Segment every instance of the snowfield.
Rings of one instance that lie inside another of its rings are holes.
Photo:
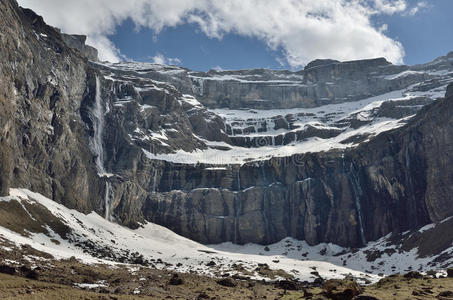
[[[322,278],[343,278],[347,276],[353,276],[363,283],[375,282],[384,275],[420,268],[425,270],[434,257],[417,259],[417,248],[407,252],[398,251],[396,247],[388,244],[389,235],[378,241],[369,243],[365,248],[355,251],[331,244],[323,244],[312,246],[303,241],[287,238],[273,245],[265,246],[253,244],[237,245],[230,243],[206,246],[182,237],[163,227],[152,223],[145,223],[140,229],[133,230],[108,221],[94,212],[87,215],[67,208],[37,193],[24,189],[11,189],[9,197],[0,197],[0,203],[4,201],[17,201],[21,203],[41,204],[71,229],[70,239],[64,239],[45,225],[49,234],[33,233],[25,236],[0,226],[0,236],[18,245],[29,245],[38,250],[51,254],[57,259],[65,259],[74,256],[87,264],[100,263],[115,266],[122,265],[117,259],[125,253],[139,252],[145,259],[162,263],[156,263],[156,268],[165,268],[182,272],[191,272],[211,276],[215,276],[221,273],[240,274],[235,267],[240,265],[253,274],[250,278],[270,280],[253,271],[261,264],[267,264],[270,269],[276,270],[280,269],[302,281],[313,281],[318,277],[312,273],[316,270]],[[108,255],[101,257],[87,253],[80,244],[91,241],[95,248],[105,252],[108,248]],[[385,251],[389,252],[371,263],[367,258],[367,251]],[[422,227],[421,232],[428,231],[436,227],[436,225]],[[207,265],[210,261],[215,261],[215,267]],[[453,246],[444,252],[453,252]],[[24,205],[23,209],[33,218]],[[393,253],[387,249],[396,249]]]

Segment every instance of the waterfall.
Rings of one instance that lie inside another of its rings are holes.
[[[233,239],[234,244],[237,244],[238,236],[238,220],[240,209],[240,202],[238,198],[238,194],[241,190],[240,173],[240,167],[239,167],[236,174],[237,180],[237,191],[234,191],[234,200],[233,204],[234,214],[234,241]]]
[[[104,165],[104,155],[103,138],[105,122],[105,115],[108,111],[108,109],[104,110],[102,102],[101,93],[101,84],[97,75],[96,78],[95,105],[91,111],[94,134],[93,138],[91,143],[93,152],[96,154],[96,162],[95,160],[98,176],[102,178],[106,178],[106,183],[104,199],[105,209],[105,219],[112,221],[111,209],[112,189],[112,185],[108,180],[109,174],[107,174]]]
[[[237,221],[239,212],[238,201],[238,192],[234,192],[234,204],[233,202],[234,210],[234,244],[237,244],[237,236],[238,226]]]
[[[267,180],[265,171],[264,167],[265,165],[264,162],[261,166],[261,170],[263,179],[263,186],[266,186],[267,184]]]
[[[267,193],[268,189],[266,188],[264,189],[263,190],[263,197],[261,213],[262,215],[264,225],[264,229],[265,235],[268,239],[270,238],[269,231],[270,233],[270,228],[268,218],[266,213],[267,197]]]
[[[107,221],[112,221],[111,208],[111,188],[111,184],[107,179],[106,183],[106,187],[104,200],[105,204],[105,219],[109,220]]]
[[[152,191],[155,192],[156,192],[157,184],[157,168],[155,168],[153,172],[153,186]]]
[[[353,195],[356,208],[358,217],[358,219],[360,234],[363,245],[366,245],[366,240],[364,232],[363,223],[360,200],[360,196],[362,193],[362,189],[361,191],[359,180],[356,173],[355,172],[354,167],[352,162],[351,161],[349,172],[352,187],[354,195]],[[343,163],[344,165],[344,161],[343,159]]]
[[[95,104],[92,110],[93,120],[94,138],[93,136],[92,144],[93,150],[96,155],[96,165],[99,177],[105,176],[104,161],[104,155],[102,138],[103,134],[104,126],[104,122],[105,122],[101,96],[101,91],[100,80],[96,75],[96,83]]]

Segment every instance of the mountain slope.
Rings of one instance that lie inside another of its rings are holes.
[[[84,213],[94,211],[108,220],[134,228],[147,221],[163,225],[184,236],[200,242],[210,244],[225,242],[271,244],[289,236],[312,245],[331,242],[346,247],[361,247],[390,233],[402,233],[453,216],[449,197],[451,190],[451,98],[440,100],[453,80],[453,52],[424,65],[410,66],[394,66],[382,59],[347,62],[327,61],[313,62],[300,72],[260,70],[194,72],[180,67],[128,62],[117,64],[89,62],[84,55],[93,59],[93,52],[84,53],[72,48],[85,49],[82,45],[68,45],[57,29],[45,25],[42,19],[29,10],[19,8],[13,0],[1,2],[0,101],[1,144],[0,149],[0,195],[9,195],[9,188],[26,188]]]
[[[352,276],[362,283],[374,282],[381,277],[370,273],[389,275],[396,272],[406,272],[413,270],[443,269],[452,262],[453,236],[449,236],[449,246],[446,240],[444,248],[430,249],[429,238],[440,233],[451,226],[452,218],[447,219],[437,224],[432,224],[417,231],[405,233],[395,244],[395,237],[388,236],[377,241],[369,243],[365,248],[358,250],[343,248],[333,244],[322,244],[315,246],[289,238],[267,247],[251,244],[241,246],[228,243],[212,246],[205,246],[179,236],[165,228],[151,223],[143,224],[136,231],[112,223],[95,213],[85,214],[67,208],[39,194],[23,189],[12,189],[10,196],[0,198],[0,238],[2,250],[27,245],[50,255],[55,259],[67,259],[74,257],[87,264],[105,264],[113,266],[131,267],[135,264],[154,268],[214,276],[227,273],[254,279],[274,280],[280,278],[291,278],[298,281],[312,281],[319,277],[324,278],[341,278]],[[417,250],[413,244],[414,240],[425,241],[422,248]],[[39,258],[29,256],[29,260],[39,262]]]

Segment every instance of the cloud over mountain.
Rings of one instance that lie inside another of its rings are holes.
[[[132,0],[128,1],[116,0],[102,0],[94,1],[88,0],[70,1],[48,0],[19,0],[22,6],[29,7],[42,14],[48,23],[61,28],[64,32],[87,34],[89,44],[97,47],[103,60],[116,61],[121,59],[121,53],[108,38],[119,24],[129,18],[134,22],[138,30],[143,27],[150,28],[157,34],[166,27],[173,27],[188,23],[197,24],[200,30],[209,37],[220,39],[226,34],[236,34],[264,41],[270,49],[281,50],[287,63],[294,68],[300,67],[316,58],[329,58],[341,60],[349,60],[385,56],[390,62],[399,63],[403,62],[404,50],[401,43],[387,36],[384,26],[376,27],[371,20],[373,16],[384,14],[404,14],[411,15],[423,6],[423,2],[417,3],[400,0],[395,1],[383,0],[360,1],[356,0],[236,0],[220,1],[198,0]]]

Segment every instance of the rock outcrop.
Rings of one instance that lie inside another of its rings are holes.
[[[161,224],[185,236],[204,243],[235,242],[271,243],[289,236],[315,244],[326,241],[353,248],[392,232],[402,232],[453,215],[451,202],[453,133],[451,88],[453,64],[452,53],[426,65],[410,66],[395,66],[383,59],[343,62],[329,60],[315,61],[299,72],[260,70],[194,72],[180,67],[133,63],[112,64],[95,62],[94,51],[84,45],[84,37],[63,36],[30,10],[19,8],[13,0],[0,2],[0,175],[0,195],[6,195],[9,187],[28,188],[81,211],[95,211],[113,221],[133,227],[146,220]],[[449,98],[435,101],[446,92]]]
[[[88,59],[92,61],[98,61],[98,50],[93,47],[86,45],[86,41],[87,37],[83,35],[77,35],[61,34],[63,41],[70,47],[78,50]]]
[[[88,145],[88,136],[85,123],[81,120],[80,107],[81,101],[87,92],[87,68],[86,61],[79,52],[67,47],[58,31],[44,23],[43,19],[30,10],[19,8],[15,1],[1,1],[0,6],[0,39],[0,101],[1,105],[0,116],[1,129],[0,164],[0,192],[4,195],[10,186],[23,186],[41,193],[70,207],[86,211],[97,209],[100,205],[99,191],[102,187],[92,163],[92,155]]]
[[[315,107],[333,103],[338,103],[357,100],[393,91],[407,88],[412,85],[431,78],[427,73],[412,71],[412,67],[392,65],[383,58],[366,60],[343,62],[328,60],[323,62],[316,61],[307,65],[305,69],[298,72],[263,70],[239,71],[211,71],[207,73],[192,73],[191,77],[194,87],[194,91],[204,105],[214,108],[225,108],[236,109],[243,108],[272,109],[302,107]]]

